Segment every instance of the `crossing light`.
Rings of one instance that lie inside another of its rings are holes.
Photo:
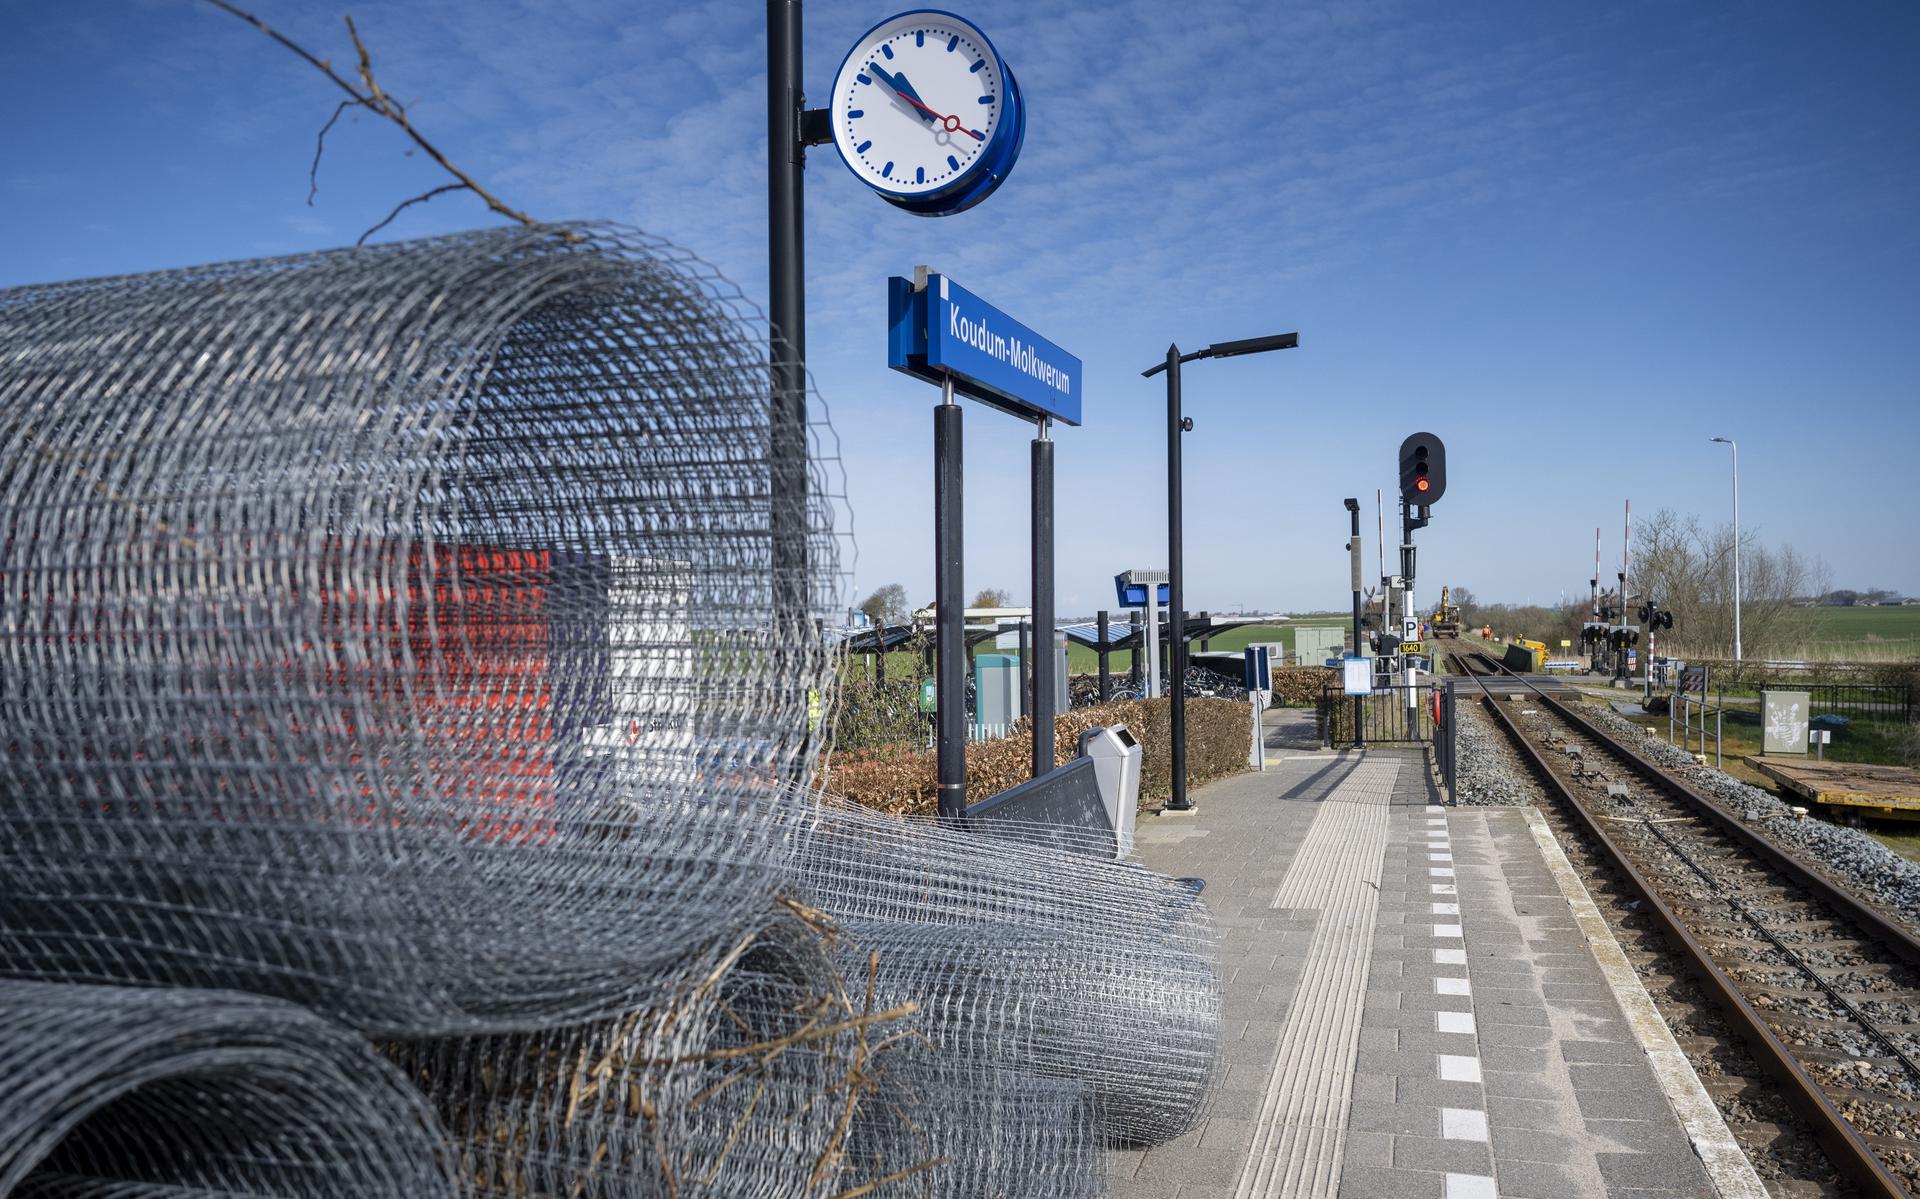
[[[1441,497],[1445,489],[1445,452],[1443,442],[1433,434],[1422,432],[1410,436],[1403,441],[1400,451],[1401,498],[1410,505],[1430,505]]]

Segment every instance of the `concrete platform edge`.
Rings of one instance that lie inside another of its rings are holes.
[[[1535,808],[1527,807],[1522,811],[1538,848],[1589,945],[1622,1012],[1648,1059],[1660,1086],[1721,1199],[1767,1199],[1768,1194],[1746,1153],[1741,1149],[1665,1022],[1543,817]]]

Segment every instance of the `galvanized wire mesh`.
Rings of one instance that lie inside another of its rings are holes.
[[[810,620],[840,598],[832,482],[816,445],[806,511],[775,507],[766,342],[731,291],[688,255],[624,229],[492,231],[375,248],[0,293],[1,576],[10,615],[0,639],[0,789],[7,807],[0,880],[9,946],[0,973],[26,978],[232,987],[299,999],[374,1034],[424,1036],[609,1016],[643,1001],[661,967],[716,934],[715,921],[757,919],[785,875],[768,799],[803,779],[819,746],[807,738],[809,694],[825,685],[826,655]],[[804,538],[806,561],[777,579],[776,524]],[[776,619],[779,586],[796,588],[807,610]]]
[[[847,971],[857,975],[867,955],[877,955],[877,979],[883,1002],[914,996],[924,1009],[915,1026],[947,1056],[994,1062],[1023,1076],[1085,1084],[1084,1109],[1101,1139],[1119,1144],[1155,1144],[1174,1138],[1197,1124],[1217,1075],[1220,1002],[1211,917],[1185,885],[1137,866],[1053,848],[1059,829],[1036,830],[1029,842],[1003,824],[991,840],[937,821],[902,819],[851,807],[825,807],[803,842],[801,876],[812,900],[835,917],[844,932]]]
[[[474,1196],[679,1196],[685,1199],[767,1199],[838,1192],[835,1158],[845,1138],[843,1114],[861,1099],[857,1058],[863,1037],[885,1035],[885,1019],[864,1024],[845,996],[818,933],[787,920],[683,962],[676,986],[646,1007],[600,1022],[490,1037],[394,1045],[388,1051],[431,1099],[455,1139],[460,1177]]]
[[[9,982],[0,982],[0,1195],[42,1196],[283,1195],[454,1196],[457,1187],[441,1151],[442,1133],[422,1097],[364,1041],[291,1004],[242,994]]]
[[[1170,879],[1053,848],[809,802],[833,687],[817,623],[842,600],[847,573],[835,442],[823,421],[807,428],[805,501],[781,506],[765,330],[731,289],[681,251],[625,229],[491,231],[363,250],[0,292],[0,588],[0,978],[25,1008],[66,993],[109,1005],[139,984],[162,1004],[228,1011],[236,991],[305,1004],[293,1041],[362,1051],[308,1112],[220,1074],[171,1115],[130,1099],[114,1136],[141,1146],[184,1123],[240,1120],[230,1142],[208,1133],[208,1160],[249,1152],[243,1106],[290,1145],[301,1120],[346,1119],[307,1175],[204,1176],[102,1150],[41,1165],[32,1185],[58,1195],[249,1193],[743,1197],[1099,1195],[1107,1142],[1157,1143],[1193,1126],[1215,1072],[1219,1003],[1206,911]],[[390,1179],[354,1139],[368,1111],[402,1122]],[[32,1089],[0,1094],[0,1129],[40,1127],[51,1110]],[[35,1024],[0,1025],[0,1067],[44,1052]],[[101,1054],[147,1044],[103,1026]]]

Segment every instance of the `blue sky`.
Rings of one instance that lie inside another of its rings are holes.
[[[1114,571],[1164,564],[1164,393],[1140,375],[1166,348],[1298,329],[1299,351],[1191,366],[1186,377],[1188,602],[1195,608],[1345,606],[1344,495],[1364,496],[1370,562],[1373,490],[1393,487],[1397,443],[1420,428],[1447,440],[1451,483],[1419,545],[1423,597],[1450,581],[1513,602],[1585,591],[1596,525],[1617,561],[1622,500],[1725,520],[1729,505],[1725,434],[1741,440],[1743,524],[1827,562],[1833,585],[1920,591],[1920,549],[1907,485],[1920,453],[1920,17],[1914,5],[1229,3],[1036,4],[981,0],[965,7],[1014,68],[1030,108],[1028,143],[1008,185],[980,208],[943,221],[907,217],[866,193],[827,146],[813,151],[808,177],[810,350],[845,453],[862,592],[894,580],[931,599],[931,389],[884,368],[885,277],[931,263],[1085,360],[1087,426],[1058,432],[1062,611],[1109,605]],[[335,104],[327,83],[275,44],[196,0],[3,1],[0,286],[338,246],[439,177],[390,130],[364,121],[335,129],[313,207],[304,202],[314,132]],[[759,303],[765,298],[763,7],[748,0],[670,5],[626,0],[256,0],[255,11],[319,53],[346,60],[343,10],[359,22],[383,80],[454,159],[536,216],[629,221],[707,256]],[[1026,594],[1026,425],[977,406],[968,411],[967,583]],[[807,10],[808,92],[821,98],[848,44],[892,8],[818,0]],[[452,195],[404,215],[387,234],[413,236],[491,223],[477,201]]]

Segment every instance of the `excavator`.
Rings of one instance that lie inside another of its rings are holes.
[[[1436,638],[1458,638],[1460,634],[1460,607],[1450,603],[1450,587],[1443,586],[1439,603],[1430,617],[1430,625],[1432,636]]]

